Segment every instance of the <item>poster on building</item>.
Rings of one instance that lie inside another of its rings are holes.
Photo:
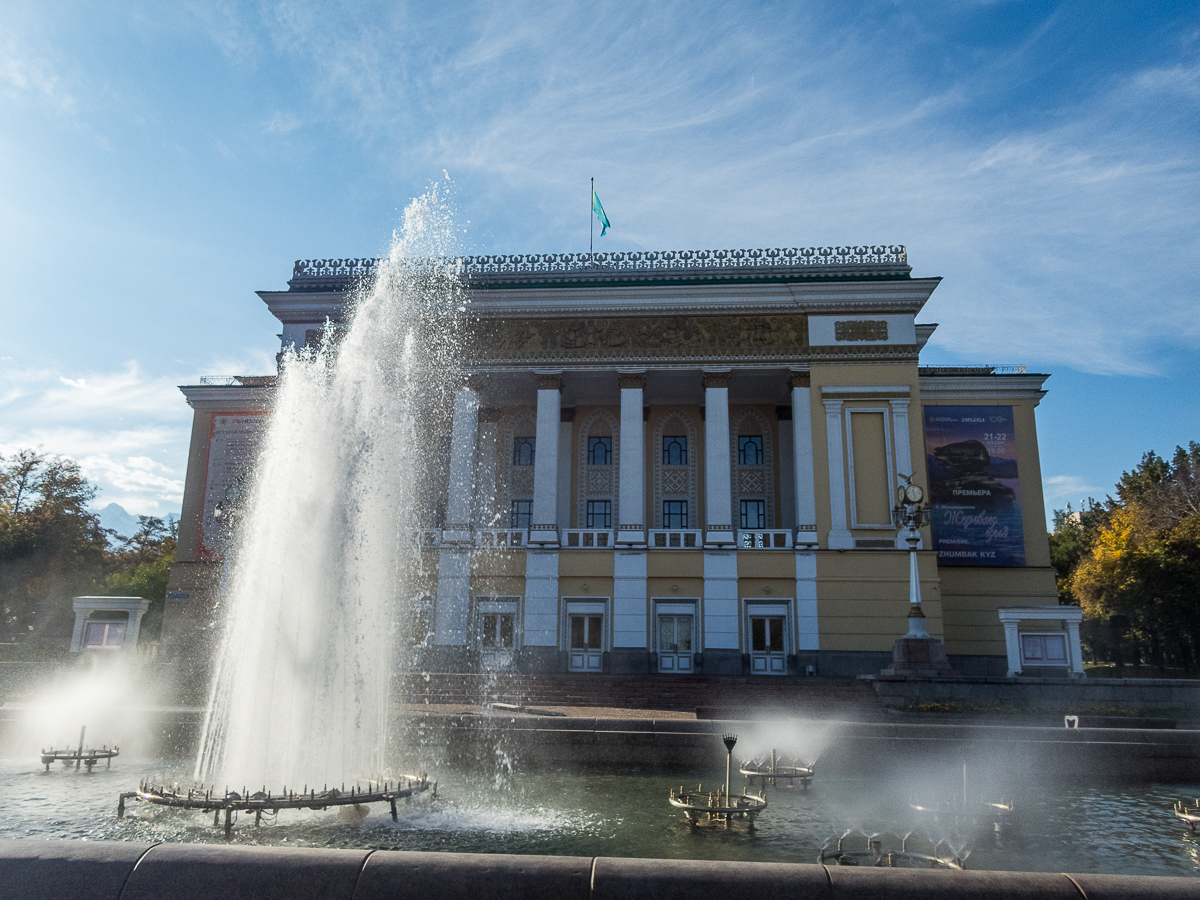
[[[930,493],[932,538],[939,566],[1022,566],[1025,561],[1013,410],[1011,406],[932,406],[924,406],[925,444]]]
[[[215,515],[216,505],[226,499],[231,487],[247,476],[254,462],[259,439],[267,417],[261,413],[239,413],[215,413],[210,429],[204,497],[199,536],[199,550],[201,558],[208,559],[219,558],[224,552],[229,530]]]

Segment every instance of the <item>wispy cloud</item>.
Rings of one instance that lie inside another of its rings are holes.
[[[177,510],[182,497],[182,479],[186,465],[190,412],[170,378],[147,376],[134,361],[115,371],[77,373],[54,368],[22,369],[10,359],[0,360],[0,381],[6,386],[0,398],[0,454],[7,455],[26,447],[76,458],[87,477],[101,489],[100,503],[117,502],[133,513],[158,514]]]

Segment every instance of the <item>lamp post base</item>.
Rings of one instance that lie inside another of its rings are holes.
[[[893,662],[891,667],[883,669],[880,674],[887,676],[901,675],[922,676],[954,676],[958,674],[949,665],[944,644],[940,640],[933,638],[914,638],[906,637],[895,641],[893,648]]]

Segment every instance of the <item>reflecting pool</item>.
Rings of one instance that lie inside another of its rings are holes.
[[[1174,799],[1200,795],[1200,785],[1146,785],[1112,788],[1079,785],[1005,785],[1006,795],[980,777],[978,791],[1012,806],[1012,811],[989,816],[973,803],[967,816],[953,810],[962,772],[948,768],[939,779],[919,778],[904,786],[878,776],[821,775],[820,766],[811,789],[768,789],[769,806],[753,829],[689,828],[666,802],[670,788],[701,783],[715,788],[723,772],[596,774],[438,771],[438,796],[401,804],[399,822],[393,824],[386,805],[376,806],[361,824],[339,821],[336,811],[283,811],[274,823],[257,826],[244,814],[230,842],[237,844],[569,855],[815,862],[820,850],[845,835],[846,847],[865,845],[866,835],[880,834],[886,851],[911,832],[910,841],[940,840],[966,858],[967,869],[982,869],[1172,875],[1200,874],[1200,838],[1171,814]],[[54,766],[48,774],[35,760],[0,760],[0,837],[223,843],[224,835],[205,814],[132,804],[123,820],[116,817],[117,794],[132,789],[143,776],[190,783],[191,760],[120,759],[110,769],[98,768],[90,775]],[[933,783],[943,785],[945,794],[934,797]]]

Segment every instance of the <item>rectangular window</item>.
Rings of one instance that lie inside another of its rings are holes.
[[[1043,666],[1066,666],[1067,662],[1065,636],[1058,634],[1039,635],[1035,634],[1021,634],[1022,661],[1024,665]]]
[[[484,649],[512,649],[514,645],[515,625],[515,615],[506,613],[492,613],[482,615],[482,625],[481,644]]]
[[[740,528],[748,530],[757,530],[766,528],[765,500],[748,500],[742,499],[740,503]]]
[[[518,436],[514,438],[513,457],[513,465],[518,466],[533,466],[535,459],[535,447],[536,439],[532,436]]]
[[[662,455],[663,465],[687,465],[687,436],[663,436],[663,442]]]
[[[784,619],[780,617],[754,617],[750,619],[752,651],[758,653],[782,653],[784,649]]]
[[[612,436],[588,437],[588,465],[603,466],[611,466],[612,448]]]
[[[532,500],[513,500],[512,504],[510,518],[510,528],[519,529],[527,529],[531,527],[532,519]]]
[[[738,465],[751,465],[763,465],[763,437],[759,435],[743,435],[738,438]]]
[[[663,525],[665,529],[688,529],[688,503],[684,500],[663,500]]]
[[[588,500],[586,507],[586,527],[590,529],[611,529],[611,501],[605,500]]]

